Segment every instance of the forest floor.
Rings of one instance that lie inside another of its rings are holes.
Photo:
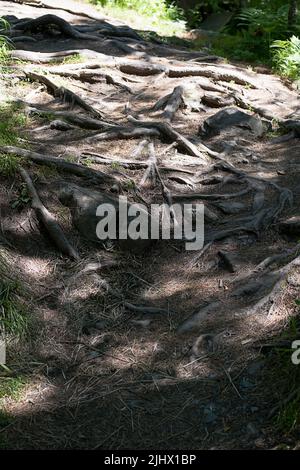
[[[75,261],[61,254],[39,224],[20,175],[0,175],[1,244],[2,276],[18,279],[24,289],[20,296],[31,319],[27,340],[8,340],[8,369],[1,374],[0,381],[23,383],[15,397],[5,393],[1,399],[0,446],[11,449],[272,449],[279,445],[296,446],[295,432],[285,433],[276,420],[280,404],[285,403],[291,384],[280,367],[274,368],[274,351],[283,333],[296,324],[293,339],[298,336],[300,268],[298,238],[286,230],[283,221],[300,214],[299,155],[299,95],[291,84],[268,72],[230,64],[203,51],[191,51],[157,42],[147,42],[132,30],[111,19],[102,20],[90,6],[88,17],[66,11],[74,8],[74,2],[64,2],[61,9],[1,1],[0,15],[10,17],[14,47],[9,64],[2,68],[0,78],[2,118],[17,113],[18,137],[1,138],[0,157],[21,155],[22,166],[26,168],[43,203],[58,220],[68,240],[80,256]],[[93,199],[95,191],[113,195],[118,192],[134,202],[163,203],[163,192],[176,201],[205,202],[205,252],[186,251],[184,241],[160,240],[140,251],[112,242],[100,243],[87,239],[85,229],[62,203],[62,191],[79,191]],[[30,25],[22,29],[21,18],[33,19],[48,14],[55,15],[73,26],[72,30]],[[230,115],[223,115],[220,131],[203,123],[220,111],[235,108],[256,119],[230,123]],[[49,156],[99,172],[99,180],[62,171]],[[141,183],[149,154],[156,159],[157,179]],[[280,137],[284,128],[290,133],[288,141]],[[268,261],[262,267],[259,263],[276,254],[283,255]],[[158,100],[170,93],[175,92],[154,109]],[[45,162],[35,160],[33,151],[45,158]],[[47,0],[48,7],[59,2]]]

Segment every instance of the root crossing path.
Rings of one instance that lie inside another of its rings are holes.
[[[0,156],[15,158],[20,164],[13,180],[0,176],[1,226],[0,244],[7,260],[15,259],[13,275],[26,285],[34,330],[25,346],[13,346],[19,352],[11,367],[26,380],[20,399],[5,400],[5,411],[13,420],[3,431],[13,449],[101,448],[106,449],[220,449],[273,448],[278,443],[269,414],[284,398],[268,384],[266,360],[259,346],[272,340],[297,312],[294,302],[300,285],[299,159],[300,113],[298,91],[277,76],[241,65],[234,65],[206,52],[168,45],[166,41],[147,42],[142,32],[103,16],[82,2],[31,1],[1,1],[0,14],[10,22],[9,37],[13,45],[9,65],[1,68],[0,80],[7,106],[26,117],[18,139],[1,143]],[[185,240],[130,241],[98,240],[96,209],[100,203],[117,204],[119,195],[127,197],[128,204],[141,203],[149,210],[152,204],[204,204],[205,238],[202,250],[186,251]]]

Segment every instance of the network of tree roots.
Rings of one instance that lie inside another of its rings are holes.
[[[276,435],[269,432],[270,416],[283,399],[279,391],[266,386],[265,357],[260,354],[262,344],[269,343],[297,312],[294,303],[300,283],[299,182],[299,96],[292,86],[268,72],[231,64],[211,54],[167,45],[164,41],[147,42],[139,32],[78,6],[77,11],[70,1],[57,9],[57,2],[44,1],[2,2],[0,12],[9,22],[10,64],[2,69],[0,80],[10,99],[28,118],[16,145],[0,145],[0,154],[20,158],[13,181],[1,176],[1,243],[6,256],[18,265],[18,275],[29,293],[29,306],[37,326],[32,336],[16,360],[12,358],[17,370],[26,378],[26,393],[21,401],[7,403],[7,410],[15,418],[5,431],[12,448],[269,448],[277,444]],[[204,203],[205,242],[202,250],[186,252],[184,240],[160,240],[144,245],[96,240],[94,202],[116,200],[120,194],[149,208],[154,203]],[[23,186],[30,195],[22,207],[10,205]]]

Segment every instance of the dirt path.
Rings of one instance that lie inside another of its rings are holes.
[[[16,366],[29,379],[21,400],[6,402],[6,409],[15,419],[6,431],[10,448],[43,449],[71,448],[142,449],[219,449],[270,448],[277,444],[268,413],[283,398],[266,385],[266,360],[259,347],[276,335],[296,313],[294,300],[299,292],[300,278],[297,238],[289,237],[282,221],[299,213],[299,113],[299,94],[277,77],[223,62],[204,51],[194,52],[144,41],[138,32],[89,11],[89,17],[70,14],[71,2],[64,2],[69,12],[3,1],[0,7],[0,15],[12,15],[13,65],[1,74],[1,84],[9,98],[19,101],[30,118],[21,138],[26,139],[11,148],[1,146],[1,153],[20,154],[43,204],[56,216],[70,245],[80,256],[75,261],[60,253],[61,240],[55,244],[40,228],[30,204],[12,208],[10,203],[18,196],[21,177],[13,184],[1,176],[0,193],[2,234],[11,245],[3,248],[14,257],[19,273],[32,290],[32,314],[38,326],[32,340],[20,354]],[[184,242],[161,240],[141,251],[111,243],[99,243],[86,239],[93,230],[85,218],[96,192],[112,196],[120,193],[132,202],[163,203],[163,194],[177,202],[205,202],[205,252],[186,251]],[[157,179],[140,185],[152,150],[156,159]],[[64,19],[66,23],[27,24],[17,22],[22,18],[33,19],[49,14]],[[277,143],[273,136],[280,125],[291,138]],[[261,266],[263,260],[288,250],[292,251]],[[64,172],[58,160],[74,164]],[[91,173],[80,176],[77,165]],[[165,310],[150,314],[148,307]]]

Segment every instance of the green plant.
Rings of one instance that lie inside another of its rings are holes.
[[[201,11],[202,5],[198,4],[193,8],[187,9],[185,13],[185,16],[188,24],[190,28],[196,28],[200,27],[203,20],[203,15],[202,17]]]
[[[7,437],[2,434],[1,431],[3,430],[10,425],[13,421],[13,420],[12,416],[8,414],[5,410],[1,410],[1,408],[0,408],[0,449],[6,449],[8,446],[9,445]],[[1,395],[1,390],[0,393]]]
[[[271,46],[273,51],[273,62],[275,67],[281,74],[290,78],[296,80],[300,79],[300,38],[293,35],[292,37],[286,40],[275,40]]]

